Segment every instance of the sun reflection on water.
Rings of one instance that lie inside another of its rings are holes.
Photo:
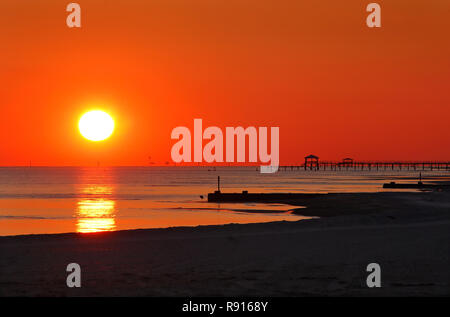
[[[93,232],[108,231],[115,230],[116,226],[115,221],[115,202],[111,200],[99,199],[83,199],[78,202],[77,223],[77,232],[85,233],[88,232]]]
[[[87,185],[82,188],[80,192],[83,198],[81,198],[77,203],[77,209],[76,216],[77,220],[76,227],[76,231],[80,233],[84,233],[108,231],[112,231],[116,229],[115,212],[116,212],[114,200],[108,199],[108,197],[112,192],[112,186],[107,186]]]

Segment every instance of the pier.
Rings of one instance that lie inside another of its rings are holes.
[[[336,171],[359,170],[373,171],[382,170],[400,170],[423,171],[430,171],[439,170],[450,171],[450,161],[414,161],[410,162],[404,161],[356,161],[351,158],[345,158],[341,161],[320,161],[318,157],[312,154],[305,157],[304,164],[279,166],[279,170],[282,171],[308,170],[315,171],[321,170]]]

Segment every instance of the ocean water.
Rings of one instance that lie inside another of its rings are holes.
[[[297,207],[281,204],[220,204],[207,202],[207,193],[217,189],[217,176],[221,176],[221,191],[226,192],[238,192],[245,190],[252,192],[368,192],[385,191],[381,187],[385,181],[417,182],[418,171],[307,171],[282,171],[272,174],[260,174],[255,168],[231,167],[32,167],[1,167],[0,172],[0,235],[8,235],[77,232],[84,233],[117,230],[145,228],[158,228],[235,223],[254,223],[286,220],[293,221],[311,218],[292,214],[291,210]],[[449,172],[429,172],[422,172],[422,176],[425,181],[448,179]]]

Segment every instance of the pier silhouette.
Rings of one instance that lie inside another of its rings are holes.
[[[301,169],[314,171],[323,170],[335,171],[358,170],[367,170],[371,171],[374,170],[409,170],[416,171],[414,170],[422,171],[445,170],[450,170],[450,161],[356,161],[352,158],[347,157],[340,161],[320,161],[318,156],[311,154],[305,157],[304,164],[279,166],[279,170],[286,171],[292,171]]]

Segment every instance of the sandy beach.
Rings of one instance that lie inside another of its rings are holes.
[[[231,225],[122,231],[90,234],[67,234],[0,237],[0,296],[317,296],[387,296],[450,295],[449,255],[450,225],[450,192],[431,192],[427,193],[386,193],[331,195],[316,201],[308,208],[295,211],[322,218],[292,222],[279,222],[260,224]],[[66,284],[66,265],[73,262],[80,264],[82,271],[82,288],[68,288]],[[366,266],[373,261],[381,265],[382,288],[370,288],[366,287]],[[303,205],[302,201],[291,204]]]

